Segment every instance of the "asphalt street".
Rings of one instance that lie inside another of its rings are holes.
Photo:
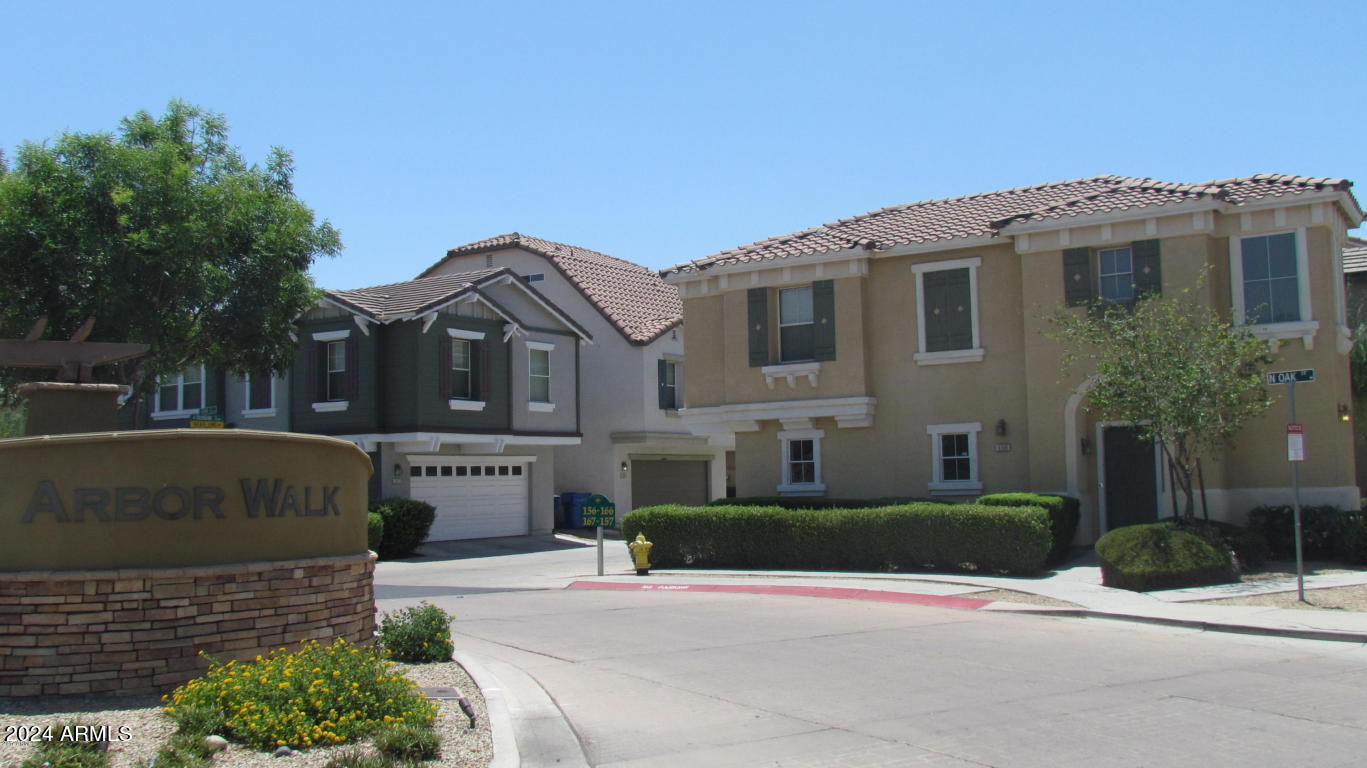
[[[594,549],[548,539],[436,545],[421,560],[380,564],[375,578],[382,611],[426,599],[456,614],[455,639],[459,650],[522,670],[540,684],[564,713],[591,766],[1191,766],[1357,766],[1367,750],[1367,649],[1355,644],[1232,636],[1114,622],[1052,618],[903,604],[786,596],[693,592],[568,590],[566,584],[596,575]],[[621,542],[610,543],[608,573],[626,573],[628,563]]]

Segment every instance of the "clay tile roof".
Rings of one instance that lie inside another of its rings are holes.
[[[515,233],[509,233],[453,248],[447,252],[447,258],[514,247],[518,247],[544,257],[632,344],[647,344],[682,322],[682,307],[677,288],[666,283],[652,270],[625,260],[580,247]],[[442,262],[438,262],[422,274],[429,274]]]
[[[381,322],[409,314],[418,314],[462,293],[478,283],[507,270],[503,269],[491,269],[439,276],[358,289],[325,291],[327,297]]]
[[[1352,183],[1341,179],[1267,174],[1193,184],[1157,181],[1153,179],[1107,175],[888,207],[788,235],[774,237],[663,270],[661,274],[698,271],[717,266],[809,255],[857,248],[884,249],[898,245],[943,241],[950,248],[954,239],[997,236],[1003,228],[1015,222],[1090,215],[1143,208],[1180,205],[1205,198],[1236,206],[1271,196],[1293,195],[1327,189],[1348,190]]]
[[[1344,272],[1349,273],[1367,272],[1367,239],[1349,237],[1343,250]]]

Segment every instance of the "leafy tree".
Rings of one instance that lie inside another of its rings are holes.
[[[67,338],[89,316],[97,318],[90,340],[149,343],[149,356],[102,370],[100,378],[133,385],[137,397],[153,390],[156,378],[198,363],[237,371],[282,372],[292,357],[291,322],[311,305],[318,294],[307,273],[315,258],[340,251],[339,234],[325,221],[315,224],[314,213],[293,195],[291,155],[277,146],[263,165],[247,164],[228,142],[224,116],[173,100],[160,118],[141,112],[122,120],[118,133],[64,133],[49,142],[21,144],[9,165],[0,154],[0,295],[0,338],[21,338],[40,315],[49,317],[48,338]],[[12,380],[23,375],[11,369],[3,373]]]
[[[1193,479],[1198,456],[1220,448],[1251,419],[1265,412],[1271,403],[1262,372],[1270,362],[1267,343],[1231,325],[1206,306],[1188,289],[1174,298],[1150,297],[1141,299],[1132,307],[1100,304],[1087,312],[1059,308],[1049,318],[1052,327],[1046,334],[1063,346],[1063,372],[1065,377],[1076,364],[1094,370],[1087,410],[1108,419],[1132,422],[1141,427],[1141,438],[1157,440],[1176,477],[1175,483],[1184,496],[1183,518],[1194,518]]]

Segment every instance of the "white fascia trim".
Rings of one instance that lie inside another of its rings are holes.
[[[313,340],[319,342],[326,342],[344,340],[350,336],[351,330],[349,329],[312,333]]]
[[[947,238],[917,243],[891,245],[885,249],[878,249],[873,252],[874,258],[883,258],[939,252],[962,249],[985,247],[1004,242],[1001,237],[988,235],[954,238]]]
[[[975,268],[980,266],[982,260],[980,256],[966,258],[920,262],[911,266],[912,272],[919,275],[925,272],[949,270],[968,267]]]
[[[242,418],[257,418],[272,417],[277,414],[277,408],[268,408],[264,409],[243,410],[240,414]]]
[[[1291,207],[1325,201],[1336,202],[1351,216],[1356,206],[1351,209],[1348,205],[1348,194],[1339,190],[1304,191],[1297,194],[1277,196],[1269,196],[1260,200],[1252,201],[1237,205],[1222,203],[1219,209],[1222,213],[1233,214],[1252,212],[1284,207]]]
[[[870,252],[862,248],[833,251],[824,253],[774,259],[763,259],[720,266],[711,266],[699,271],[685,272],[674,272],[663,278],[666,283],[677,284],[701,281],[715,277],[726,276],[783,268],[800,267],[806,265],[846,262],[866,262],[870,257]],[[860,270],[860,274],[867,274],[867,268]],[[735,287],[751,287],[738,285]]]
[[[353,315],[353,319],[356,325],[357,325],[364,335],[369,336],[370,332],[369,330],[370,320],[361,315]]]
[[[666,432],[647,432],[613,432],[608,435],[612,444],[631,445],[650,444],[655,443],[676,444],[686,447],[698,446],[707,444],[707,437],[688,433]]]
[[[446,329],[448,336],[456,339],[469,340],[483,340],[486,336],[486,332],[480,331],[474,331],[456,328],[448,328]]]
[[[458,303],[477,302],[482,304],[509,323],[520,326],[520,322],[498,306],[484,297],[477,290],[459,293],[448,300],[429,309],[420,317],[424,318],[424,332],[436,318],[441,310]]]
[[[486,406],[486,402],[473,400],[457,399],[448,399],[448,405],[451,410],[472,411],[483,411]]]
[[[981,362],[985,356],[985,350],[980,348],[960,350],[949,350],[937,352],[918,352],[913,354],[914,361],[919,365],[936,365],[975,362]]]
[[[964,423],[956,423],[932,425],[926,425],[926,431],[928,435],[935,436],[946,433],[973,433],[980,432],[982,428],[981,422],[968,422]]]
[[[554,403],[546,402],[540,402],[530,401],[528,404],[528,411],[531,412],[547,413],[554,412],[556,406]]]
[[[316,402],[311,404],[312,410],[319,413],[332,412],[339,412],[346,411],[349,406],[349,401],[327,401],[323,402]]]
[[[873,397],[846,397],[769,402],[742,403],[717,406],[684,408],[679,411],[691,431],[702,434],[759,430],[758,422],[763,420],[835,418],[839,428],[871,426],[877,400]]]
[[[528,340],[524,342],[528,350],[537,350],[549,352],[555,350],[555,344],[553,343]]]
[[[592,342],[592,338],[585,333],[571,318],[552,304],[526,282],[512,275],[504,275],[510,285],[514,285],[555,317],[561,321],[563,325],[575,335],[587,342]]]
[[[424,451],[413,450],[407,452],[437,452],[444,445],[479,445],[484,446],[507,445],[534,445],[545,446],[578,445],[582,443],[582,437],[530,436],[522,435],[418,432],[414,433],[368,433],[334,436],[339,439],[354,443],[368,452],[374,451],[376,446],[383,443],[404,444],[421,444],[426,447]]]
[[[1096,226],[1104,224],[1190,214],[1199,211],[1211,210],[1223,212],[1242,210],[1214,200],[1198,200],[1168,203],[1095,214],[1069,214],[1043,221],[1027,221],[1008,224],[1000,230],[1002,235],[1010,236],[1056,230]],[[1048,248],[1042,250],[1057,250],[1057,248]]]

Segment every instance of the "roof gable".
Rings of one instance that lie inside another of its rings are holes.
[[[515,233],[509,233],[450,249],[445,257],[424,271],[420,278],[430,274],[450,258],[517,247],[545,258],[615,328],[632,344],[648,344],[682,322],[682,307],[677,288],[664,282],[656,272],[628,261],[580,247]]]

